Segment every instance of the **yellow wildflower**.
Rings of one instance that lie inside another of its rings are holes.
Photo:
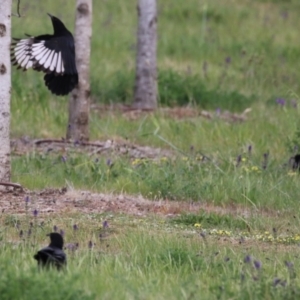
[[[245,166],[243,166],[242,169],[247,172],[249,172],[249,168]]]
[[[288,176],[293,176],[297,175],[297,172],[290,171],[289,173],[288,171]]]
[[[132,161],[132,165],[137,165],[141,163],[142,161],[142,160],[138,158]]]

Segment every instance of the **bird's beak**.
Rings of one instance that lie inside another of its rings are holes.
[[[51,14],[47,13],[50,18],[54,17],[51,15]]]

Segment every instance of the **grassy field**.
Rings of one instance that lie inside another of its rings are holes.
[[[148,214],[144,218],[115,213],[52,214],[32,216],[33,203],[25,214],[0,214],[0,289],[1,299],[123,299],[298,299],[300,294],[299,261],[300,222],[298,184],[300,175],[291,169],[289,160],[300,148],[299,119],[300,72],[298,67],[300,54],[300,0],[266,0],[158,1],[158,59],[159,111],[149,114],[142,114],[134,118],[112,109],[101,110],[103,104],[130,104],[132,100],[134,73],[136,20],[136,1],[104,1],[94,1],[91,70],[92,103],[101,109],[91,111],[90,127],[91,140],[123,140],[134,144],[169,150],[173,155],[146,159],[134,158],[114,152],[105,155],[78,154],[75,149],[68,152],[30,152],[12,157],[12,180],[31,190],[69,186],[77,190],[89,190],[93,192],[142,195],[152,200],[192,202],[208,204],[219,209],[219,213],[202,211],[169,218]],[[30,71],[25,73],[14,70],[12,80],[12,102],[11,137],[15,139],[23,137],[36,138],[59,138],[66,135],[68,98],[58,98],[51,95],[43,84],[42,74]],[[21,37],[26,33],[34,35],[51,32],[52,28],[47,12],[59,16],[73,32],[75,1],[21,1],[21,18],[13,18],[12,36]],[[78,250],[67,249],[68,265],[66,272],[38,272],[32,256],[37,249],[48,242],[45,236],[55,225],[64,230],[67,243],[79,243]],[[166,116],[163,107],[186,107],[200,113],[190,117]],[[244,122],[230,122],[223,119],[226,110],[241,115],[246,108],[251,109]],[[238,207],[246,213],[240,215],[230,213],[230,207]],[[212,117],[208,119],[200,116],[201,109],[209,111]],[[109,229],[103,229],[101,223],[108,219]],[[73,224],[78,224],[78,230],[73,229]]]

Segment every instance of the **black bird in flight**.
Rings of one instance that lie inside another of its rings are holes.
[[[51,92],[56,95],[66,95],[73,90],[78,83],[78,75],[75,60],[75,46],[74,39],[71,33],[59,19],[49,14],[50,18],[51,18],[54,30],[54,34],[52,35],[47,34],[34,37],[27,35],[28,37],[24,39],[13,39],[14,41],[11,45],[11,58],[13,65],[17,65],[19,69],[23,69],[24,72],[31,67],[37,71],[41,71],[45,73],[44,80],[46,85]]]
[[[38,265],[42,267],[46,267],[53,266],[59,269],[66,265],[66,255],[63,250],[63,245],[64,243],[62,235],[58,233],[54,232],[46,235],[50,237],[50,245],[38,251],[34,256],[34,258],[38,261]]]

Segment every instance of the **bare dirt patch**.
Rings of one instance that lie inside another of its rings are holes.
[[[219,110],[215,111],[211,111],[203,110],[197,107],[193,106],[184,106],[180,107],[162,107],[155,110],[155,112],[160,114],[165,117],[176,119],[190,119],[197,118],[214,119],[218,118],[226,122],[233,123],[237,123],[244,122],[248,120],[248,116],[251,111],[251,108],[246,108],[243,112],[239,113],[234,113],[226,110],[224,111]],[[92,110],[98,112],[100,116],[107,114],[109,112],[118,112],[128,120],[134,120],[143,118],[146,115],[154,113],[154,110],[144,109],[146,110],[135,109],[130,106],[122,104],[101,105],[97,104],[92,104]]]
[[[61,189],[46,189],[46,190],[30,192],[0,192],[0,204],[2,213],[7,213],[26,214],[25,198],[28,196],[30,200],[28,206],[31,211],[36,209],[41,213],[45,214],[62,212],[73,213],[77,212],[86,213],[100,213],[109,212],[143,216],[151,213],[165,215],[176,215],[185,212],[198,212],[202,205],[198,203],[188,203],[164,201],[153,201],[146,199],[141,196],[136,196],[120,194],[119,195],[98,193],[94,193],[87,191],[80,191]]]
[[[238,215],[244,218],[248,218],[259,213],[250,209],[233,204],[221,207],[207,202],[184,202],[164,200],[150,200],[140,196],[121,194],[114,194],[94,193],[87,191],[68,190],[65,188],[60,189],[47,189],[39,191],[22,191],[18,190],[12,191],[0,191],[0,204],[1,212],[5,214],[26,214],[26,209],[25,198],[29,197],[27,209],[31,212],[37,209],[39,213],[46,215],[54,213],[122,213],[137,216],[157,215],[169,217],[177,216],[184,213],[196,213],[203,211],[208,213],[227,214],[234,216]],[[271,215],[275,213],[265,211],[258,214],[263,215]]]
[[[134,144],[121,138],[119,138],[103,141],[84,142],[74,141],[69,141],[62,139],[30,139],[24,136],[23,138],[11,140],[11,147],[13,155],[23,155],[29,152],[33,152],[34,151],[44,153],[59,153],[63,155],[71,151],[74,152],[84,153],[88,155],[105,154],[109,155],[113,154],[118,155],[125,155],[131,158],[151,158],[151,159],[163,157],[171,157],[174,155],[172,151],[166,149],[156,148],[148,146],[143,146]]]

